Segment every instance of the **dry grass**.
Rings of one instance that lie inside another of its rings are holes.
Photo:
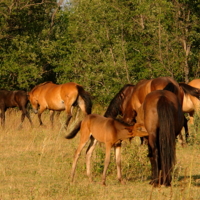
[[[37,115],[31,114],[35,126],[31,129],[28,120],[26,119],[22,130],[17,130],[18,124],[20,120],[20,112],[7,114],[6,123],[6,130],[1,129],[0,140],[0,200],[30,200],[28,199],[42,200],[46,199],[51,200],[59,200],[92,199],[97,200],[104,199],[108,200],[129,199],[153,199],[191,199],[200,199],[199,195],[200,179],[200,140],[198,134],[192,133],[195,140],[191,142],[184,149],[177,143],[177,164],[174,173],[174,178],[172,186],[168,188],[163,187],[159,188],[153,188],[148,183],[150,179],[150,164],[147,157],[147,150],[146,146],[139,146],[139,138],[134,138],[131,144],[127,141],[123,142],[122,155],[122,161],[123,175],[126,180],[126,184],[122,185],[117,182],[116,175],[116,171],[113,157],[109,168],[106,188],[97,183],[100,182],[103,167],[104,151],[104,145],[97,146],[92,158],[94,183],[90,184],[86,175],[85,164],[84,150],[80,159],[79,158],[74,184],[70,183],[69,178],[73,156],[76,148],[78,144],[79,136],[71,140],[65,140],[66,131],[63,127],[64,121],[64,114],[55,120],[55,128],[51,131],[48,113],[43,116],[46,127],[38,127]]]

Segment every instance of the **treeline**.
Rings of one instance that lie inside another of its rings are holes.
[[[110,100],[114,95],[124,84],[129,83],[135,84],[138,80],[154,78],[160,76],[169,76],[173,77],[180,82],[186,82],[200,76],[200,55],[199,51],[200,47],[200,5],[199,0],[93,0],[74,0],[68,1],[63,4],[64,0],[2,0],[0,4],[0,17],[1,21],[0,25],[1,29],[0,36],[0,57],[1,61],[0,72],[0,87],[11,90],[18,89],[30,90],[35,85],[45,81],[52,81],[59,84],[72,81],[83,85],[85,89],[91,93],[96,102],[107,105]]]

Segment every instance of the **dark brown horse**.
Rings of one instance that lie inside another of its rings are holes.
[[[81,85],[71,82],[63,84],[58,85],[53,83],[54,82],[46,82],[36,86],[28,93],[29,95],[29,99],[35,113],[38,113],[38,118],[41,126],[42,125],[43,125],[41,118],[41,114],[47,109],[51,110],[51,114],[50,118],[53,127],[53,121],[54,111],[60,111],[65,110],[67,115],[67,119],[65,124],[66,126],[67,127],[72,116],[72,108],[77,105],[80,107],[84,114],[89,114],[91,113],[92,105],[91,99],[89,93],[85,91]]]
[[[180,132],[182,128],[184,121],[184,115],[182,110],[182,106],[177,96],[173,93],[169,91],[165,90],[156,90],[146,95],[143,104],[137,110],[137,114],[135,126],[143,126],[143,130],[145,129],[148,134],[148,138],[149,156],[152,168],[152,180],[153,181],[149,182],[155,186],[161,185],[170,186],[172,178],[171,172],[172,173],[175,162],[175,143],[176,137]]]
[[[91,182],[92,180],[90,166],[90,161],[92,153],[97,142],[101,142],[105,144],[106,148],[106,154],[103,175],[102,180],[102,184],[105,185],[106,179],[106,173],[110,160],[110,152],[112,147],[116,148],[115,149],[116,160],[117,168],[117,175],[119,182],[123,183],[122,179],[121,170],[121,142],[126,139],[136,136],[147,136],[148,134],[147,132],[137,131],[141,128],[138,125],[135,130],[134,127],[120,122],[111,118],[107,118],[96,114],[91,114],[86,116],[82,122],[76,127],[75,127],[73,131],[66,136],[67,139],[71,139],[75,137],[80,129],[80,142],[75,154],[73,163],[72,168],[71,177],[71,181],[73,181],[76,167],[78,159],[83,148],[90,139],[89,147],[86,152],[86,160],[87,174]]]
[[[126,87],[126,91],[128,91],[129,89],[131,95],[124,95],[123,91],[123,87],[120,91],[113,99],[110,104],[105,114],[105,116],[109,116],[114,118],[117,116],[116,113],[122,113],[123,120],[130,124],[135,121],[135,116],[136,118],[138,108],[139,108],[144,101],[146,95],[152,91],[157,90],[161,90],[165,88],[169,83],[173,83],[173,85],[175,85],[177,89],[175,92],[178,97],[178,98],[182,105],[183,105],[183,99],[187,93],[187,95],[190,95],[194,97],[194,98],[198,98],[200,94],[200,90],[196,90],[198,89],[193,87],[186,85],[188,84],[183,84],[179,85],[173,78],[167,77],[160,77],[155,79],[147,80],[142,80],[137,83],[134,87],[134,90],[131,86],[130,90],[128,86]],[[188,133],[187,121],[185,117],[184,125],[186,134],[186,139],[187,141]],[[122,106],[124,101],[126,101],[126,107]],[[123,98],[121,98],[121,93],[123,93]],[[170,90],[170,87],[165,89]]]
[[[1,124],[4,128],[5,126],[5,113],[8,108],[18,107],[22,112],[21,119],[21,121],[20,128],[25,118],[25,116],[27,117],[31,124],[32,126],[32,121],[30,117],[28,110],[27,112],[28,96],[26,92],[21,90],[15,91],[9,91],[5,89],[0,89],[0,101],[1,119]]]

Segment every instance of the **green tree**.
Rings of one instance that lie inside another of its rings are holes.
[[[51,28],[52,22],[53,10],[57,5],[56,0],[44,1],[32,0],[28,1],[22,0],[18,1],[10,0],[4,0],[1,4],[1,30],[2,30],[0,38],[1,44],[1,54],[0,56],[1,60],[0,73],[1,77],[0,81],[1,87],[9,89],[30,89],[30,87],[41,81],[43,77],[50,73],[45,69],[50,65],[42,54],[41,48],[47,39],[50,40],[51,38]]]

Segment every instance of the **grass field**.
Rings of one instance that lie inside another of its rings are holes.
[[[147,146],[140,146],[139,138],[134,138],[131,143],[128,141],[124,141],[122,147],[122,168],[123,176],[126,181],[126,185],[121,185],[116,178],[116,169],[113,152],[107,176],[107,186],[100,185],[104,158],[104,145],[97,145],[92,158],[92,170],[94,182],[90,184],[86,175],[85,164],[85,147],[78,162],[74,183],[70,183],[69,177],[74,153],[79,141],[79,134],[73,140],[65,140],[66,131],[63,127],[64,121],[64,114],[55,120],[55,125],[53,131],[50,127],[48,112],[42,116],[47,127],[39,127],[37,116],[31,113],[31,115],[35,128],[31,128],[27,118],[22,129],[17,131],[20,119],[20,112],[8,112],[6,115],[6,128],[0,132],[0,200],[59,200],[91,199],[96,200],[105,199],[103,200],[136,199],[140,199],[144,200],[149,199],[155,200],[166,199],[180,199],[187,200],[200,199],[200,135],[191,128],[192,134],[189,144],[183,148],[177,141],[177,163],[175,167],[172,186],[168,188],[163,187],[159,188],[154,188],[148,184],[150,180],[150,163],[147,157]]]

